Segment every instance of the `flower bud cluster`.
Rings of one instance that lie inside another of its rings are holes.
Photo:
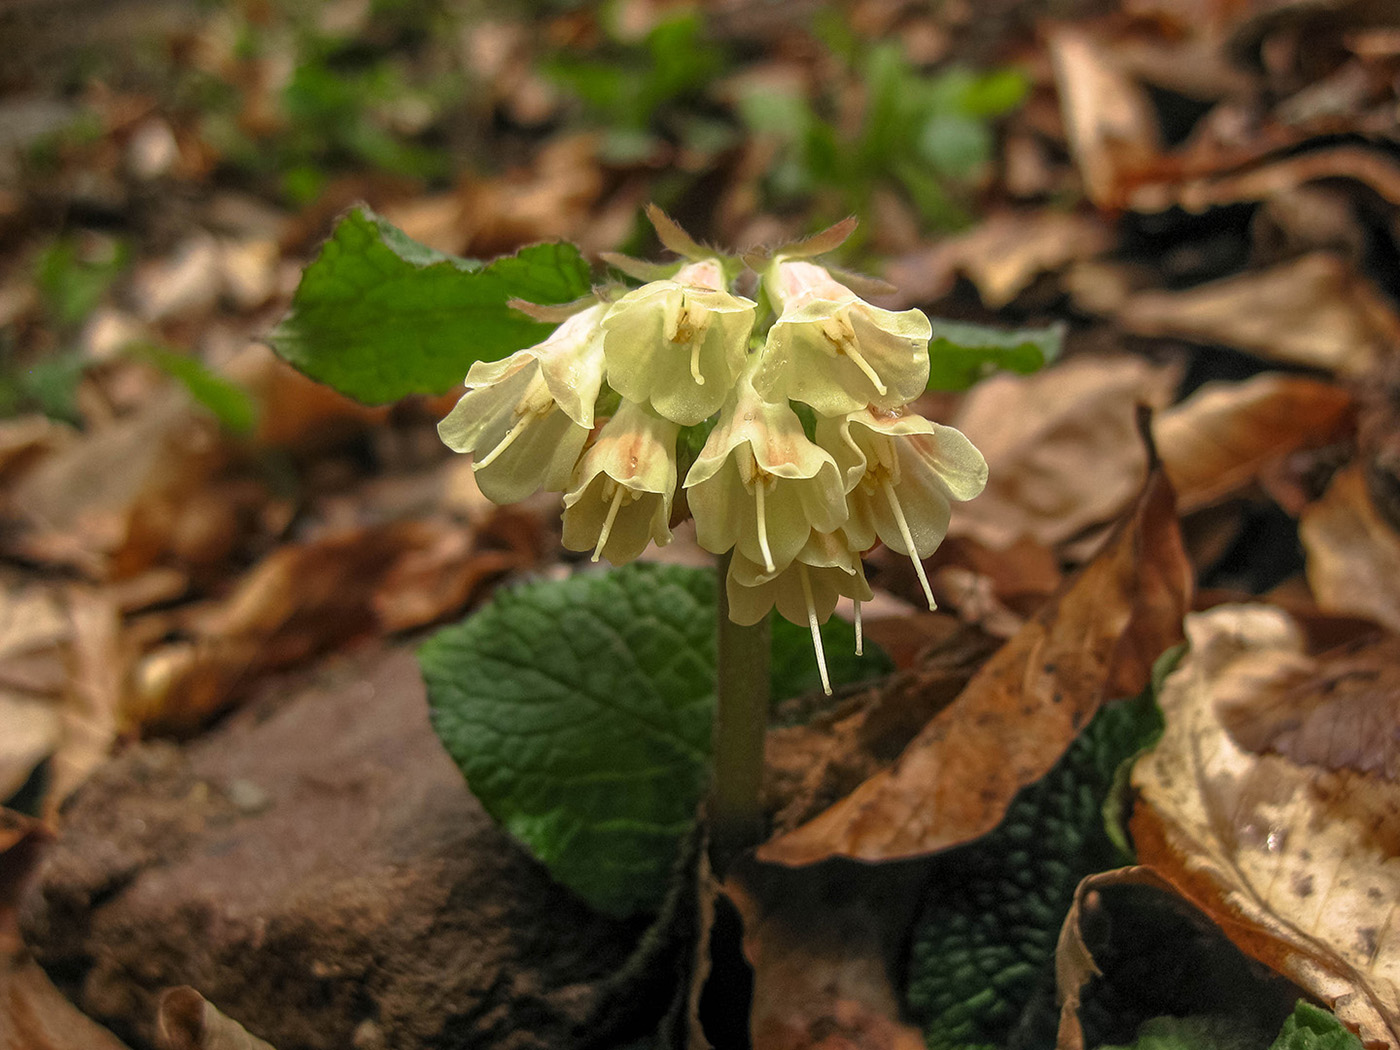
[[[667,242],[690,258],[669,276],[577,310],[544,342],[497,362],[474,364],[466,378],[467,392],[438,427],[446,445],[472,455],[481,492],[497,503],[515,502],[540,489],[564,492],[564,546],[621,564],[671,540],[680,494],[694,518],[700,547],[730,557],[727,586],[731,619],[755,624],[775,608],[788,620],[810,626],[826,685],[819,629],[843,595],[856,603],[859,647],[859,603],[872,598],[860,557],[878,542],[911,558],[931,609],[935,602],[922,565],[947,533],[951,501],[971,499],[984,488],[987,470],[982,454],[958,431],[926,420],[908,407],[928,384],[931,324],[919,310],[896,312],[873,307],[824,268],[789,252],[759,264],[758,303],[732,292],[726,261],[676,233],[681,243]],[[684,437],[708,429],[708,437],[682,480],[677,454]],[[675,226],[659,216],[662,238]],[[807,427],[796,406],[807,406]]]

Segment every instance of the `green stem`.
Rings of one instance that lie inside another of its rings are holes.
[[[730,621],[726,585],[729,556],[724,556],[719,563],[717,614],[717,703],[713,741],[713,774],[709,802],[711,867],[721,876],[736,857],[759,842],[764,825],[759,799],[764,763],[764,743],[770,697],[771,630],[769,616],[752,626],[743,626]]]

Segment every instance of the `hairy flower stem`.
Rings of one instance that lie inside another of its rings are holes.
[[[718,580],[717,699],[713,739],[713,767],[708,809],[710,825],[710,855],[712,868],[720,878],[739,855],[758,843],[764,829],[759,800],[770,694],[771,629],[769,616],[749,627],[730,621],[726,588],[729,554],[720,559]]]

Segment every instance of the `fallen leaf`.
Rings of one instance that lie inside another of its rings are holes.
[[[1308,582],[1322,611],[1366,616],[1394,630],[1400,630],[1400,536],[1375,512],[1361,468],[1353,466],[1335,475],[1322,499],[1303,509],[1298,532],[1307,557],[1306,570]]]
[[[977,499],[957,506],[949,529],[950,537],[971,537],[992,550],[1004,550],[1024,537],[1051,547],[1119,517],[1132,502],[1144,479],[1147,457],[1136,430],[1135,405],[1165,406],[1175,384],[1175,372],[1132,357],[1106,358],[1076,357],[1030,376],[997,375],[977,384],[968,394],[953,422],[982,452],[990,468],[987,487]]]
[[[1222,712],[1237,729],[1257,713],[1288,713],[1278,694],[1309,670],[1327,677],[1331,659],[1307,657],[1299,627],[1281,611],[1264,606],[1225,606],[1187,619],[1190,651],[1158,695],[1168,726],[1158,746],[1136,763],[1131,780],[1139,795],[1130,826],[1140,859],[1219,924],[1236,945],[1329,1006],[1370,1047],[1400,1047],[1400,937],[1396,925],[1400,883],[1400,783],[1351,768],[1350,751],[1302,749],[1303,736],[1294,736],[1289,746],[1299,758],[1329,758],[1327,765],[1300,762],[1274,751],[1254,752],[1233,737]],[[1373,705],[1373,714],[1389,720],[1385,733],[1396,736],[1393,701],[1363,685],[1360,690],[1345,689],[1340,697],[1313,698],[1316,722],[1307,737],[1355,729],[1357,706]]]
[[[736,905],[743,923],[743,950],[754,974],[750,1027],[753,1050],[923,1050],[925,1043],[920,1031],[900,1020],[899,1000],[892,981],[903,946],[903,929],[916,904],[922,873],[907,867],[852,870],[821,868],[793,871],[749,864],[725,881],[724,894]]]
[[[893,260],[886,270],[886,278],[899,289],[892,303],[902,306],[931,302],[950,292],[958,272],[965,274],[977,288],[984,306],[995,311],[1007,305],[1040,274],[1057,271],[1075,260],[1093,257],[1111,248],[1112,242],[1108,229],[1096,216],[1044,210],[1028,210],[995,213],[969,232]]]
[[[1148,868],[1136,866],[1101,873],[1082,879],[1061,930],[1056,952],[1056,977],[1061,1005],[1057,1050],[1084,1050],[1087,1041],[1080,1014],[1082,1001],[1092,1002],[1093,1038],[1086,1045],[1131,1043],[1139,1023],[1155,1017],[1212,1017],[1235,1036],[1249,1037],[1242,1045],[1267,1045],[1300,996],[1299,989],[1241,953],[1207,917],[1176,893],[1167,881]]]
[[[166,989],[160,997],[156,1023],[158,1050],[273,1050],[272,1046],[247,1032],[241,1025],[226,1016],[189,985]]]
[[[889,769],[879,772],[817,818],[759,847],[760,860],[802,865],[837,855],[870,861],[919,856],[974,839],[996,827],[1017,792],[1049,771],[1104,700],[1136,694],[1146,684],[1152,661],[1180,638],[1181,620],[1189,604],[1193,575],[1181,546],[1172,491],[1163,474],[1154,471],[1135,509],[1093,561],[1046,607],[986,663],[952,704],[939,711]]]
[[[1176,489],[1181,511],[1187,514],[1241,490],[1258,479],[1263,470],[1299,449],[1324,445],[1345,438],[1354,418],[1351,394],[1336,385],[1304,377],[1266,373],[1241,382],[1211,384],[1157,415],[1153,422],[1154,439],[1168,475]]]
[[[68,592],[68,605],[72,628],[71,655],[71,680],[62,700],[62,741],[52,757],[50,787],[45,801],[50,813],[108,756],[118,734],[128,663],[120,638],[120,616],[110,599],[99,592],[75,587]]]
[[[1089,199],[1098,207],[1111,211],[1124,207],[1131,184],[1140,172],[1149,168],[1160,154],[1160,139],[1156,117],[1145,91],[1119,69],[1106,49],[1076,27],[1062,26],[1051,32],[1049,48],[1070,145]]]
[[[1345,375],[1361,375],[1373,367],[1375,360],[1400,340],[1400,318],[1379,291],[1341,258],[1326,252],[1315,252],[1278,265],[1216,280],[1182,291],[1149,290],[1129,294],[1114,314],[1125,329],[1137,335],[1164,336],[1230,347],[1276,361],[1328,370]]]

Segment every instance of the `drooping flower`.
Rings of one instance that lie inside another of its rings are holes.
[[[564,496],[563,545],[572,550],[593,550],[592,561],[604,556],[616,566],[637,558],[651,541],[662,547],[671,541],[669,521],[677,476],[675,453],[679,425],[656,415],[646,408],[624,400],[580,461],[573,486]]]
[[[818,414],[833,416],[852,412],[870,405],[890,409],[910,402],[924,390],[929,376],[928,345],[933,328],[925,315],[917,310],[895,312],[873,307],[815,263],[778,258],[765,273],[765,286],[782,311],[770,331],[755,385],[766,400],[796,400],[810,405]]]
[[[775,605],[780,615],[794,623],[807,625],[810,630],[825,692],[831,692],[819,627],[830,617],[840,597],[845,596],[860,604],[873,598],[864,574],[859,554],[842,531],[824,532],[813,530],[794,559],[786,568],[772,571],[736,552],[732,557],[726,581],[730,618],[741,625],[757,624]]]
[[[474,453],[473,470],[482,493],[499,505],[520,501],[540,489],[564,491],[594,422],[594,408],[602,383],[604,362],[600,324],[607,307],[600,303],[569,318],[544,342],[496,362],[474,362],[466,376],[466,393],[437,427],[442,441],[455,451]]]
[[[684,485],[696,525],[698,542],[703,548],[719,555],[733,549],[771,573],[786,568],[806,542],[811,529],[829,532],[839,527],[846,517],[843,480],[834,458],[807,438],[798,417],[788,404],[767,403],[757,396],[748,373],[741,376],[700,454],[688,472]]]
[[[649,404],[661,415],[684,426],[697,424],[719,410],[744,364],[756,303],[728,292],[723,271],[717,259],[709,259],[684,265],[671,279],[653,281],[617,299],[602,321],[609,384],[626,400]]]
[[[878,539],[895,552],[911,558],[931,609],[936,605],[921,560],[930,556],[946,536],[950,515],[949,500],[964,501],[977,496],[986,485],[987,467],[984,457],[959,430],[932,422],[914,413],[877,411],[866,408],[839,418],[818,420],[816,440],[833,454],[845,478],[849,516],[843,528],[854,548],[865,551]]]

